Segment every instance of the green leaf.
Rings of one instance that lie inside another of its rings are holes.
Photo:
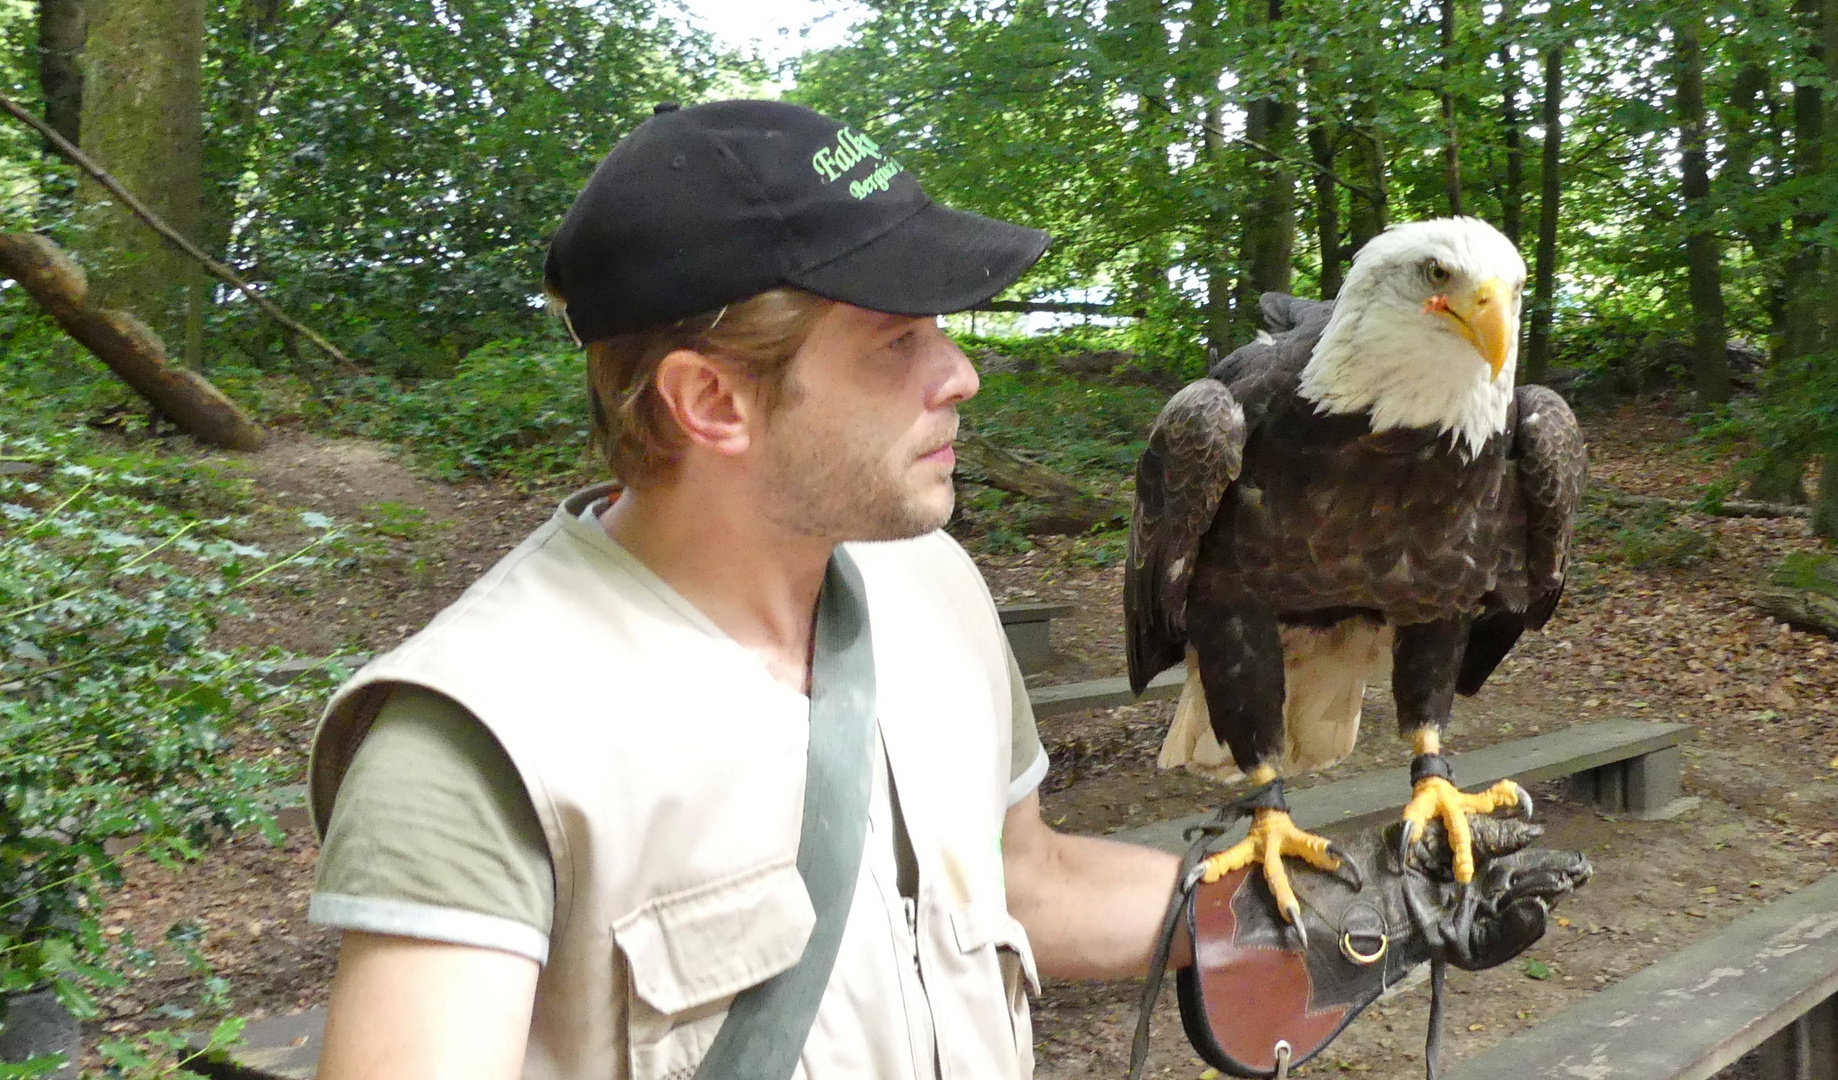
[[[1534,958],[1528,958],[1525,962],[1522,969],[1524,974],[1529,978],[1541,981],[1550,979],[1553,974],[1552,969],[1542,962]]]

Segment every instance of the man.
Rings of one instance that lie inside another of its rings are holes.
[[[956,406],[977,392],[978,376],[935,317],[982,303],[1016,280],[1045,250],[1045,234],[939,207],[869,138],[795,105],[728,101],[657,114],[619,144],[591,178],[552,242],[544,282],[588,352],[598,441],[621,484],[583,491],[416,637],[364,670],[335,697],[315,744],[311,793],[325,843],[311,916],[345,931],[321,1064],[321,1078],[692,1077],[739,993],[795,966],[813,932],[813,902],[793,863],[798,856],[818,599],[840,544],[859,569],[873,642],[876,736],[861,865],[800,1064],[808,1077],[1025,1077],[1033,1065],[1024,986],[1038,970],[1066,977],[1128,977],[1146,972],[1178,867],[1172,855],[1049,830],[1036,791],[1046,760],[986,588],[963,552],[939,530],[950,514]]]

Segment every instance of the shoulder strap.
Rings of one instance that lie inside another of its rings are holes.
[[[805,951],[797,965],[738,994],[695,1076],[699,1080],[786,1080],[792,1075],[823,995],[838,952],[859,871],[865,835],[871,780],[870,764],[876,715],[874,661],[865,592],[859,570],[840,546],[831,558],[819,599],[814,636],[808,760],[797,868],[804,880],[817,918]]]

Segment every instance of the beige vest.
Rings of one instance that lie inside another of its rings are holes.
[[[345,770],[391,683],[421,684],[454,698],[491,728],[520,773],[545,831],[555,871],[556,905],[548,961],[539,978],[525,1078],[690,1078],[737,992],[788,968],[800,957],[815,917],[794,863],[800,826],[809,701],[770,678],[763,665],[578,513],[607,488],[581,491],[423,630],[364,669],[333,698],[315,743],[311,774],[312,813],[322,829]],[[886,758],[845,936],[797,1076],[964,1080],[1031,1075],[1031,1038],[1024,985],[1037,982],[1024,932],[1006,910],[1000,847],[1010,769],[1011,696],[1001,630],[986,588],[964,552],[940,532],[910,541],[848,545],[866,584],[875,650],[879,731]],[[916,900],[902,900],[893,869],[888,769],[919,868]]]

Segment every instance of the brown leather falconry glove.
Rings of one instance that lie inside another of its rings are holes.
[[[1363,832],[1335,847],[1344,862],[1338,874],[1304,871],[1292,879],[1302,910],[1302,926],[1290,926],[1277,911],[1261,875],[1241,869],[1207,885],[1186,873],[1166,930],[1185,922],[1194,943],[1195,963],[1176,974],[1183,1023],[1194,1048],[1209,1064],[1234,1077],[1277,1077],[1314,1056],[1382,992],[1424,961],[1432,962],[1432,1009],[1427,1051],[1432,1078],[1440,1035],[1442,973],[1447,963],[1475,971],[1509,961],[1542,936],[1551,903],[1586,882],[1592,870],[1582,853],[1528,847],[1543,829],[1518,820],[1471,817],[1477,871],[1465,889],[1454,881],[1448,844],[1439,823],[1433,823],[1403,861],[1398,853],[1402,824]],[[1159,962],[1146,985],[1130,1076],[1139,1076],[1146,1055],[1149,1011],[1159,988]]]

